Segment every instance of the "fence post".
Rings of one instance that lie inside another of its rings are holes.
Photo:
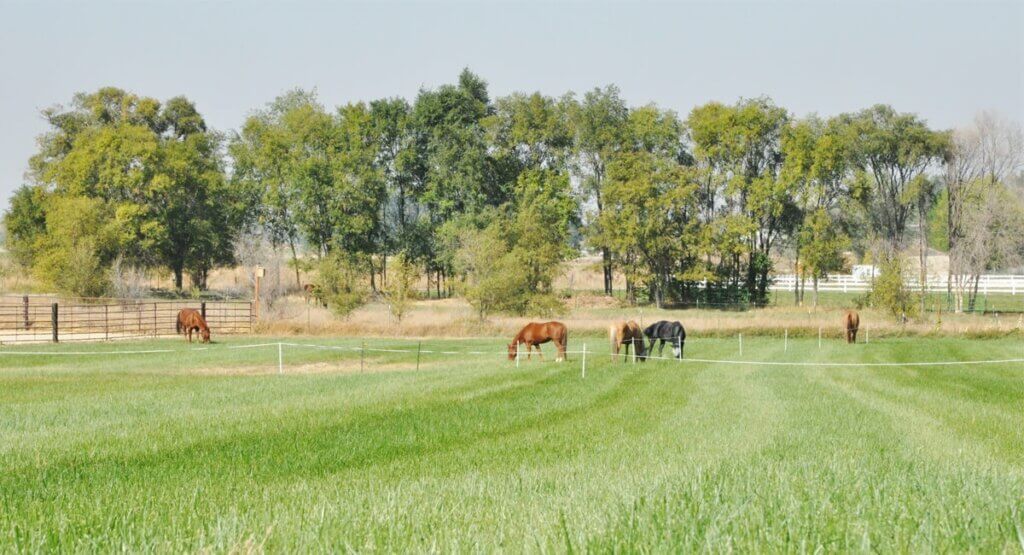
[[[30,328],[29,319],[29,296],[24,294],[23,299],[23,311],[24,329],[28,330]]]
[[[206,320],[207,316],[206,307],[206,302],[204,301],[202,302],[201,303],[200,312],[203,319]]]
[[[157,304],[154,300],[153,305],[153,333],[154,339],[157,335],[158,331],[157,308]]]
[[[420,362],[421,351],[422,341],[419,341],[417,345],[416,369],[417,371],[419,370]]]
[[[52,303],[51,308],[52,341],[55,343],[59,342],[59,336],[58,327],[59,323],[58,312],[58,303]]]
[[[283,374],[283,347],[281,341],[278,344],[278,350],[279,374]]]
[[[586,352],[587,354],[586,344],[584,343],[582,347],[582,378],[585,378],[586,374]]]

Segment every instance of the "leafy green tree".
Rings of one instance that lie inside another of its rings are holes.
[[[819,253],[832,251],[831,234],[822,233],[823,229],[812,229],[804,233],[805,226],[820,226],[827,220],[834,226],[839,227],[842,223],[840,201],[848,195],[847,181],[852,172],[851,148],[844,121],[840,118],[833,118],[825,121],[813,116],[795,122],[784,131],[782,138],[782,149],[784,161],[780,177],[791,191],[797,219],[794,230],[794,259],[795,273],[799,275],[817,275],[813,267],[806,271],[801,270],[802,248],[821,238],[827,244],[813,246]],[[798,306],[803,300],[803,279],[795,285],[795,295]],[[816,267],[821,264],[811,263]]]
[[[194,284],[203,285],[210,267],[231,261],[229,245],[241,219],[235,213],[234,190],[225,185],[219,135],[209,131],[193,104],[183,97],[172,98],[165,104],[110,87],[93,93],[76,95],[69,110],[57,107],[43,111],[52,131],[40,137],[40,150],[29,162],[34,182],[59,197],[82,197],[101,200],[117,234],[118,255],[134,265],[168,268],[174,272],[176,285],[180,290],[185,269],[192,270]]]
[[[418,200],[422,190],[420,159],[417,155],[411,117],[411,106],[403,98],[376,100],[370,103],[370,124],[378,143],[375,165],[378,169],[386,191],[387,198],[382,208],[383,212],[381,219],[383,223],[378,241],[381,245],[380,250],[387,254],[401,252],[422,254],[422,238],[417,232],[416,224],[421,217]]]
[[[366,263],[365,257],[349,254],[339,251],[334,251],[321,258],[318,264],[318,280],[316,285],[321,298],[335,315],[346,319],[356,309],[365,304],[368,294],[364,282],[365,275],[362,269]]]
[[[484,122],[493,112],[484,80],[464,69],[457,85],[444,85],[435,90],[421,90],[413,107],[411,122],[418,161],[414,164],[416,180],[423,185],[419,200],[430,218],[417,224],[417,236],[427,240],[417,249],[427,261],[428,271],[435,272],[439,294],[444,276],[452,272],[450,253],[442,252],[442,236],[437,233],[445,224],[460,215],[473,215],[506,202],[510,196],[510,185],[497,179],[489,152]]]
[[[813,306],[818,307],[818,282],[830,272],[842,270],[844,265],[843,252],[850,244],[849,238],[842,232],[839,225],[825,208],[816,208],[807,215],[800,229],[797,240],[804,254],[804,273],[811,275],[813,287]]]
[[[618,155],[608,167],[608,180],[605,190],[606,209],[601,216],[601,239],[623,263],[624,272],[633,280],[646,282],[656,305],[661,307],[665,300],[665,293],[679,270],[677,263],[687,255],[687,238],[693,234],[696,186],[690,181],[684,168],[673,161],[644,151]]]
[[[270,239],[274,247],[285,245],[290,249],[297,285],[301,285],[301,277],[298,250],[303,237],[299,222],[301,210],[298,163],[305,155],[301,138],[305,135],[302,123],[308,119],[296,115],[320,111],[314,94],[300,90],[293,90],[277,98],[263,110],[249,117],[244,124],[240,133],[234,137],[229,148],[234,165],[233,179],[241,190],[248,192],[251,204],[249,215],[268,230]]]
[[[908,219],[916,205],[916,200],[910,192],[911,184],[933,166],[942,160],[950,148],[950,138],[948,133],[932,131],[925,122],[915,115],[898,113],[888,105],[878,105],[848,117],[854,163],[871,178],[869,194],[863,198],[877,233],[888,242],[891,251],[902,251]]]
[[[880,275],[874,279],[870,296],[872,303],[886,310],[897,320],[903,322],[918,315],[919,299],[920,295],[907,287],[905,283],[907,273],[904,260],[898,253],[883,252],[880,267]]]
[[[391,269],[390,276],[383,291],[388,303],[391,314],[400,322],[411,308],[416,296],[415,291],[415,286],[419,276],[416,266],[404,253],[399,253],[391,262]]]
[[[559,272],[563,263],[573,252],[570,246],[570,227],[577,219],[577,206],[572,196],[569,179],[566,174],[542,170],[531,170],[520,174],[516,184],[513,214],[506,237],[513,247],[510,254],[520,263],[520,271],[526,274],[527,288],[530,293],[551,294],[552,282]]]
[[[46,234],[40,238],[33,266],[34,272],[40,280],[61,292],[84,297],[102,296],[106,293],[108,284],[106,269],[118,250],[118,246],[108,207],[99,199],[80,196],[54,196],[48,200],[46,212]]]
[[[529,95],[516,93],[497,99],[493,115],[483,121],[488,133],[488,142],[493,146],[495,163],[503,172],[503,179],[514,181],[521,172],[528,170],[544,170],[562,171],[566,169],[573,142],[569,121],[571,98],[556,99],[536,93]]]
[[[5,240],[5,246],[18,264],[24,267],[31,267],[36,254],[38,241],[46,234],[46,212],[45,208],[47,196],[46,190],[42,186],[26,185],[17,189],[11,199],[9,209],[5,212],[3,220],[6,233]]]
[[[781,138],[790,121],[789,114],[766,98],[739,101],[734,107],[711,103],[694,109],[687,121],[703,188],[701,202],[707,205],[706,214],[710,214],[712,219],[730,217],[735,221],[724,229],[751,231],[747,237],[728,239],[729,244],[745,244],[747,248],[745,264],[740,264],[740,257],[719,256],[721,278],[734,283],[742,282],[750,297],[757,303],[765,302],[771,266],[771,251],[781,236],[791,230],[794,219],[791,214],[794,182],[779,177],[783,159]]]
[[[586,93],[582,100],[570,106],[570,123],[575,136],[575,165],[585,197],[593,200],[597,211],[595,219],[599,221],[604,209],[603,193],[608,165],[613,157],[625,147],[629,112],[617,86],[610,85],[602,89],[596,88]],[[612,294],[613,275],[612,270],[613,263],[611,249],[606,245],[598,245],[602,250],[605,295]]]

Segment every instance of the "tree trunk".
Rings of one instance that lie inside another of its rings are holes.
[[[919,248],[920,278],[921,313],[923,317],[926,311],[927,279],[927,225],[926,220],[927,216],[924,203],[920,201],[919,206],[919,229],[920,233]]]
[[[297,251],[295,243],[293,239],[289,238],[289,246],[291,251],[293,264],[295,271],[296,279],[296,283],[297,287],[301,289],[303,286],[301,279],[299,265],[297,255]]]
[[[604,283],[605,295],[611,296],[613,293],[613,277],[611,259],[611,254],[609,248],[602,248]]]
[[[180,265],[173,268],[175,289],[178,291],[181,291],[183,286],[183,269]]]
[[[813,294],[813,307],[816,309],[818,305],[818,278],[816,274],[812,279]]]
[[[794,298],[796,306],[801,306],[800,287],[800,274],[799,255],[800,253],[799,248],[796,248],[794,262]]]

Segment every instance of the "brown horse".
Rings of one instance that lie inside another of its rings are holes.
[[[859,327],[860,321],[858,312],[854,310],[847,310],[844,316],[844,323],[847,343],[856,343],[856,337]]]
[[[192,335],[193,331],[199,332],[203,343],[210,343],[210,329],[200,312],[194,309],[181,309],[177,316],[176,329],[177,333],[186,333],[188,342],[192,343]]]
[[[646,352],[644,335],[640,327],[636,322],[631,320],[627,322],[621,321],[613,324],[609,326],[609,339],[611,344],[612,358],[614,360],[620,352],[620,348],[624,347],[623,356],[623,361],[628,360],[630,345],[632,345],[634,350],[634,354],[642,362],[646,360]]]
[[[567,344],[567,328],[563,323],[553,321],[544,323],[530,323],[523,327],[508,346],[508,360],[516,360],[518,345],[525,343],[528,351],[528,360],[531,356],[533,347],[537,348],[539,357],[543,359],[540,345],[553,340],[557,348],[556,362],[564,361]]]
[[[312,283],[303,284],[303,295],[307,304],[311,301],[316,301],[316,303],[326,307],[327,305],[323,300],[319,286]]]

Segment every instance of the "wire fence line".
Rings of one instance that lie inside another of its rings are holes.
[[[424,355],[509,357],[509,351],[424,349],[419,345],[415,348],[389,348],[361,346],[349,346],[279,341],[240,345],[190,347],[185,349],[148,349],[85,351],[28,351],[0,349],[0,357],[103,357],[166,354],[185,354],[197,352],[214,352],[218,350],[276,349],[278,356],[278,371],[283,374],[285,368],[283,353],[285,347],[303,349],[309,349],[360,354],[360,366],[364,365],[366,353],[399,354],[417,355],[417,368],[420,356]],[[976,360],[852,362],[818,361],[792,361],[714,358],[644,355],[633,355],[633,363],[643,360],[668,361],[680,364],[715,364],[739,366],[840,367],[934,367],[1024,363],[1024,357],[1016,357]],[[563,354],[576,356],[583,365],[584,375],[588,355],[592,361],[611,356],[615,361],[624,355],[586,349],[585,343],[582,350],[568,350]],[[515,356],[516,362],[525,360],[521,351]]]

